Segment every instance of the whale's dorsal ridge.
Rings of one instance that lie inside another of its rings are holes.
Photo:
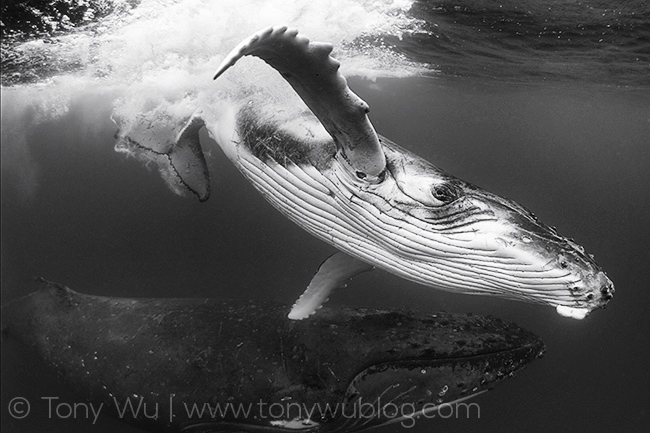
[[[282,26],[264,29],[250,36],[242,42],[225,58],[215,74],[215,80],[241,58],[248,55],[259,57],[279,72],[290,84],[320,121],[336,143],[341,155],[358,177],[371,181],[382,173],[386,166],[385,156],[376,133],[367,116],[369,109],[368,104],[348,88],[346,79],[339,73],[340,63],[330,55],[334,46],[328,43],[312,42],[293,29]]]

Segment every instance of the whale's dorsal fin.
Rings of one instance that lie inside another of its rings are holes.
[[[338,71],[340,63],[329,55],[334,47],[330,43],[311,42],[296,30],[285,27],[271,27],[255,33],[242,42],[225,58],[215,74],[215,79],[233,65],[243,56],[252,55],[261,58],[279,72],[292,86],[334,139],[342,155],[358,177],[371,181],[382,174],[387,164],[377,135],[367,116],[369,109],[368,104],[350,90],[345,79]]]

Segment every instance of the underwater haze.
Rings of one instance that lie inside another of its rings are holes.
[[[314,40],[330,42],[352,89],[370,105],[370,119],[379,133],[460,178],[518,202],[592,253],[617,287],[609,306],[579,321],[559,316],[553,308],[490,297],[452,294],[417,285],[380,271],[359,275],[331,297],[330,305],[403,308],[431,312],[443,310],[498,316],[536,333],[546,342],[547,353],[512,380],[472,400],[480,405],[480,416],[420,419],[409,430],[397,424],[378,428],[376,432],[558,431],[644,431],[650,423],[649,317],[650,293],[650,9],[647,1],[561,0],[452,1],[364,0],[148,0],[136,1],[104,0],[101,11],[87,10],[74,22],[54,16],[28,31],[16,19],[14,33],[3,30],[2,81],[2,276],[2,304],[37,289],[33,276],[41,276],[87,294],[132,297],[213,297],[274,300],[292,306],[332,247],[314,238],[272,208],[204,134],[213,192],[205,204],[175,188],[155,162],[115,150],[117,130],[136,122],[140,113],[165,112],[171,124],[187,118],[200,104],[226,111],[231,97],[243,87],[255,85],[284,104],[302,103],[278,74],[260,60],[246,58],[215,83],[211,77],[223,58],[244,38],[265,26],[286,24]],[[97,422],[49,413],[43,396],[55,396],[70,404],[78,400],[25,347],[2,338],[2,432],[141,432],[104,415]],[[11,418],[7,407],[17,395],[33,401],[32,414],[22,419]]]

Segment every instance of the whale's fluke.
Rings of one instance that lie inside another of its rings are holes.
[[[199,141],[199,130],[205,125],[203,119],[198,115],[193,115],[185,124],[171,123],[166,119],[155,115],[147,117],[143,116],[134,123],[126,125],[119,125],[118,140],[115,146],[116,151],[131,154],[146,162],[153,161],[157,164],[163,178],[174,192],[182,195],[185,191],[189,191],[198,197],[201,202],[206,201],[210,194],[210,177],[204,154]],[[155,127],[151,126],[155,121]]]

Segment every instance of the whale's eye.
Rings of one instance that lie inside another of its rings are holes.
[[[436,200],[440,201],[445,204],[451,203],[459,197],[459,193],[458,189],[449,182],[433,185],[431,191],[433,196]]]

